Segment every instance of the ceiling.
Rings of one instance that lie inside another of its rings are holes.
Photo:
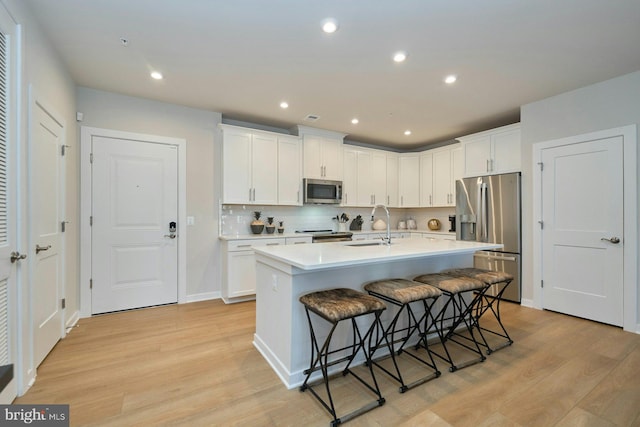
[[[640,0],[323,0],[319,1],[289,0],[26,0],[78,85],[223,113],[223,120],[237,120],[286,129],[299,124],[346,133],[348,140],[400,149],[413,149],[519,120],[519,106],[640,69]],[[332,34],[322,33],[321,22],[330,16],[339,22],[339,30]],[[393,63],[392,54],[400,49],[409,53],[405,63]],[[446,85],[442,79],[452,73],[459,77],[454,85]],[[155,69],[165,75],[162,81],[152,80],[148,74]],[[321,117],[315,123],[304,120],[309,114]],[[289,109],[280,108],[281,101],[288,101]],[[360,120],[356,126],[350,122],[355,116]],[[120,38],[128,40],[126,48]]]

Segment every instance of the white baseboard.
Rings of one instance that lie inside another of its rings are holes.
[[[80,318],[80,311],[78,310],[73,313],[73,314],[65,324],[65,328],[67,331],[72,328],[76,325]]]
[[[186,299],[186,303],[204,301],[216,299],[220,299],[221,297],[221,293],[222,292],[219,291],[215,292],[209,292],[197,294],[187,295]]]
[[[534,302],[533,300],[522,298],[521,301],[521,306],[532,308],[536,308],[537,310],[537,307],[535,307]]]

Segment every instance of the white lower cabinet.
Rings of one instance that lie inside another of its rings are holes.
[[[232,303],[246,301],[255,299],[256,287],[255,257],[253,248],[257,246],[270,246],[312,243],[312,236],[301,236],[299,237],[283,237],[265,238],[246,240],[237,240],[225,241],[223,245],[223,255],[224,263],[223,268],[222,293],[222,298],[225,303]]]
[[[222,285],[222,298],[225,303],[231,303],[251,300],[255,299],[256,286],[255,257],[253,247],[258,246],[262,246],[285,245],[285,238],[270,238],[268,239],[242,240],[226,241],[223,247],[223,260],[224,258]]]

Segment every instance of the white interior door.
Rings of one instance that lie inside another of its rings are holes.
[[[30,187],[31,247],[28,255],[32,258],[32,278],[31,295],[33,311],[34,333],[34,366],[38,366],[63,335],[62,287],[63,267],[63,242],[61,227],[63,203],[62,184],[63,159],[61,148],[64,142],[62,125],[51,116],[40,103],[34,102],[32,106],[30,157]]]
[[[92,140],[92,233],[91,250],[92,292],[91,301],[93,314],[171,303],[177,302],[178,242],[178,148],[173,145],[94,136]],[[170,223],[176,223],[176,230],[170,231]]]
[[[557,147],[542,150],[541,157],[543,165],[542,180],[542,278],[543,282],[542,297],[543,308],[619,326],[623,323],[623,205],[623,138],[618,136]]]

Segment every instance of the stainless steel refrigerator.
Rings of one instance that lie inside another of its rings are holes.
[[[508,287],[503,295],[503,299],[517,302],[521,302],[521,178],[520,173],[507,174],[469,178],[465,178],[456,182],[456,234],[457,240],[463,240],[496,243],[503,244],[503,249],[490,251],[477,251],[474,256],[474,267],[507,272],[514,276],[514,280]]]

